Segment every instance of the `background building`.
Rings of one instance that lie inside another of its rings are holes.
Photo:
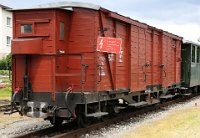
[[[11,48],[12,32],[13,30],[12,29],[13,25],[12,27],[12,11],[10,11],[8,10],[12,8],[10,8],[6,6],[0,4],[0,60],[3,56],[4,57],[11,52]]]

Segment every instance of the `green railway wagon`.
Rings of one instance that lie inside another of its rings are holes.
[[[197,44],[192,42],[184,42],[182,45],[181,55],[182,55],[181,73],[181,76],[182,86],[186,87],[190,87],[199,88],[196,86],[200,85],[200,45]]]

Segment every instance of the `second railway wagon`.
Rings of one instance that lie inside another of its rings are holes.
[[[21,105],[20,112],[31,117],[42,117],[48,119],[54,124],[62,122],[65,119],[99,117],[117,112],[120,105],[138,107],[158,103],[160,99],[165,98],[171,89],[179,88],[181,83],[180,79],[181,45],[182,38],[172,34],[108,10],[96,5],[71,2],[73,3],[59,3],[51,5],[44,5],[38,8],[28,9],[14,10],[14,38],[12,48],[13,80],[12,88],[14,93],[14,103]],[[107,51],[101,51],[97,46],[107,48]],[[111,44],[110,50],[105,43]]]
[[[198,89],[200,82],[200,45],[189,41],[187,41],[182,44],[182,52],[181,50],[182,59],[181,76],[182,86],[186,88],[193,88],[193,91],[197,92],[199,88]]]

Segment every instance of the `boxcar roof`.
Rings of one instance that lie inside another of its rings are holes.
[[[93,4],[84,2],[52,2],[54,3],[50,3],[38,5],[34,7],[25,8],[21,9],[12,9],[15,10],[24,10],[39,9],[50,9],[54,8],[58,9],[56,8],[61,9],[69,9],[75,7],[86,8],[88,9],[99,10],[101,7],[98,5]]]
[[[183,40],[183,44],[188,44],[193,45],[200,46],[200,43],[194,42],[187,40]]]
[[[157,28],[149,25],[130,18],[119,14],[115,12],[110,11],[101,7],[101,6],[89,3],[83,2],[52,2],[54,3],[50,3],[39,5],[35,7],[24,9],[12,9],[15,10],[26,10],[43,9],[57,9],[73,10],[73,7],[88,8],[86,9],[100,10],[107,11],[109,14],[109,16],[117,19],[130,24],[135,24],[133,25],[139,26],[143,28],[152,28],[159,31],[163,32],[163,34],[170,36],[172,36],[177,39],[182,40],[182,37],[179,36]]]
[[[91,9],[98,10],[100,9],[100,6],[98,5],[93,4],[84,2],[53,2],[55,3],[50,3],[39,5],[38,4],[37,8],[63,8],[74,7],[78,7]]]

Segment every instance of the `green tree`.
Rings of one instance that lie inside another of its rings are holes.
[[[6,57],[6,65],[9,67],[11,67],[12,63],[11,64],[12,60],[12,56],[10,52]]]
[[[11,53],[9,54],[5,57],[3,57],[0,61],[0,70],[7,70],[11,68],[11,60],[12,58]]]

